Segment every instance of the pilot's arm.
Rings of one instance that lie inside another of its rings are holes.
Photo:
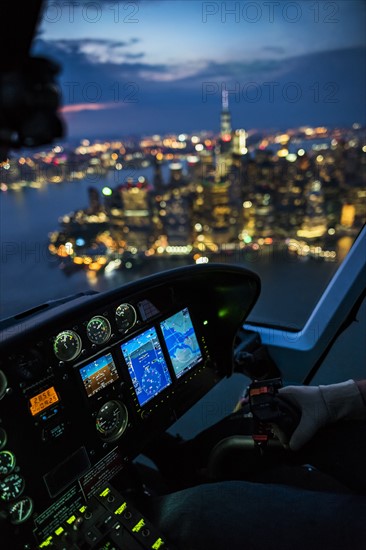
[[[348,381],[336,384],[315,386],[288,386],[279,390],[280,397],[288,401],[296,407],[301,413],[301,419],[288,444],[292,450],[298,450],[310,440],[315,434],[320,429],[327,425],[342,419],[366,419],[366,380],[355,382],[353,379]]]

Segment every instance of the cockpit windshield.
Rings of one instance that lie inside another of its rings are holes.
[[[7,317],[50,300],[87,290],[106,291],[146,275],[179,266],[215,262],[242,265],[257,272],[263,281],[261,298],[251,314],[251,320],[300,329],[366,220],[365,39],[364,29],[365,3],[357,1],[319,2],[191,2],[137,0],[133,2],[45,2],[31,50],[32,57],[46,57],[61,68],[56,77],[61,95],[59,115],[68,131],[51,144],[28,148],[26,138],[21,149],[10,151],[0,164],[1,228],[1,317]],[[36,106],[22,118],[41,128]]]

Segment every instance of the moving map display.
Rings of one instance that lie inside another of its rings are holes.
[[[119,376],[114,362],[111,353],[108,353],[85,366],[80,369],[80,373],[87,395],[90,397],[96,394],[102,389],[119,378]]]
[[[170,358],[177,378],[181,377],[185,372],[189,370],[202,360],[202,356],[189,312],[187,307],[167,319],[161,323],[161,327]]]
[[[122,344],[121,349],[128,367],[129,373],[134,386],[139,404],[142,406],[157,395],[172,383],[171,377],[163,354],[156,330],[152,327],[141,334]]]

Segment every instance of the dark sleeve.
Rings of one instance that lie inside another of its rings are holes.
[[[366,538],[366,496],[308,491],[280,485],[253,483],[242,481],[229,481],[198,486],[162,497],[157,497],[153,503],[153,512],[156,522],[169,539],[178,549],[191,550],[252,550],[295,550],[323,550],[328,547],[334,550],[343,550],[348,547],[357,550],[364,550]]]

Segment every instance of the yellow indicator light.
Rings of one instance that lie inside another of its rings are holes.
[[[101,498],[102,497],[104,497],[108,495],[110,491],[111,490],[107,487],[105,490],[104,489],[102,493],[100,493]]]
[[[64,532],[64,528],[60,526],[55,532],[55,533],[58,537],[60,535]]]
[[[160,538],[158,538],[152,546],[152,549],[155,550],[159,549],[160,548],[164,545],[164,541]]]
[[[117,515],[121,514],[126,508],[127,507],[127,503],[125,502],[117,509],[116,509],[114,513]]]
[[[86,506],[81,506],[83,507],[79,508],[79,510],[82,514],[83,513],[86,511]]]
[[[71,517],[66,520],[68,524],[72,524],[76,519],[76,517],[77,516],[73,515]]]
[[[208,323],[208,321],[206,320],[202,323],[205,325],[209,324]]]
[[[145,524],[145,523],[144,519],[141,519],[132,529],[133,532],[137,532],[141,530],[141,529]]]
[[[52,536],[50,536],[38,546],[40,547],[38,548],[41,548],[49,546],[52,544]]]

